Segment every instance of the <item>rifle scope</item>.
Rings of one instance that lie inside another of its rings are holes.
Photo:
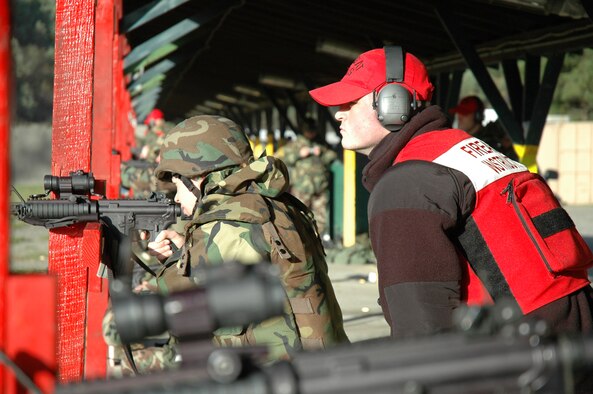
[[[204,285],[197,288],[176,293],[166,297],[158,294],[135,294],[122,289],[126,287],[115,285],[112,289],[112,307],[118,332],[125,343],[137,342],[146,337],[161,334],[167,330],[182,339],[197,339],[211,336],[213,330],[220,327],[245,326],[283,313],[286,296],[283,288],[272,266],[268,263],[245,265],[237,263],[227,263],[220,266],[203,269],[201,273]]]
[[[44,188],[46,193],[53,192],[57,195],[66,194],[88,195],[94,193],[95,180],[92,173],[86,173],[80,170],[79,171],[71,172],[69,176],[64,177],[48,175],[44,175]]]

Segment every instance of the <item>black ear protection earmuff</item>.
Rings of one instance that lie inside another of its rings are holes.
[[[384,46],[386,62],[386,84],[377,92],[373,92],[373,107],[377,112],[378,118],[383,127],[391,131],[397,131],[401,129],[406,122],[408,122],[413,112],[423,103],[417,100],[416,91],[412,94],[404,87],[396,82],[404,82],[404,68],[405,64],[404,53],[401,46]]]

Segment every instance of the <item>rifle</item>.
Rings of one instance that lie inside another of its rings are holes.
[[[199,284],[197,288],[175,293],[167,297],[152,293],[134,294],[119,281],[115,280],[110,290],[115,321],[123,343],[134,343],[147,336],[156,335],[168,330],[180,340],[179,349],[183,359],[180,369],[129,378],[90,381],[57,387],[57,392],[62,394],[107,393],[124,393],[139,387],[144,392],[151,392],[150,388],[169,384],[173,381],[190,383],[195,381],[214,378],[219,382],[235,381],[240,374],[249,370],[249,365],[266,356],[267,350],[262,347],[215,349],[212,340],[212,331],[220,327],[243,326],[281,315],[284,311],[286,296],[276,268],[268,263],[248,265],[233,262],[217,266],[196,269],[195,277]]]
[[[486,308],[459,307],[457,331],[430,337],[399,340],[383,338],[342,345],[323,351],[296,353],[291,361],[281,361],[268,367],[237,356],[228,348],[213,349],[206,364],[145,376],[106,381],[94,381],[59,387],[57,393],[105,394],[136,393],[336,394],[385,393],[408,394],[469,394],[532,393],[559,394],[588,393],[592,391],[574,391],[578,380],[593,370],[593,336],[577,335],[556,336],[550,333],[546,324],[523,319],[514,321],[520,313],[504,304]],[[211,373],[218,368],[210,366],[211,362],[229,374]],[[193,314],[193,322],[199,321],[198,314]],[[195,351],[189,345],[184,351]],[[182,351],[183,363],[187,354]]]
[[[132,264],[126,264],[131,261],[130,236],[136,236],[139,229],[150,232],[150,240],[154,240],[158,233],[176,222],[178,218],[186,219],[179,205],[161,193],[156,192],[146,199],[105,199],[94,191],[96,181],[92,174],[78,170],[65,177],[46,175],[44,179],[45,194],[31,195],[26,202],[14,188],[22,202],[11,203],[11,213],[26,223],[53,229],[86,222],[98,222],[102,224],[106,242],[103,252],[105,257],[111,262],[111,268],[116,276],[123,275],[131,277]],[[106,277],[106,266],[102,262],[98,275]],[[56,199],[49,199],[50,193],[54,193]],[[116,262],[124,262],[116,267]]]

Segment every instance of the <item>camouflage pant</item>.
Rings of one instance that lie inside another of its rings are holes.
[[[328,209],[329,197],[327,192],[323,192],[315,194],[306,193],[292,188],[291,193],[313,212],[320,236],[329,231],[328,227]]]

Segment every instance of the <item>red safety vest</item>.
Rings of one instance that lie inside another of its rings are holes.
[[[394,164],[412,160],[430,161],[459,171],[466,175],[472,183],[476,192],[476,206],[465,226],[465,230],[459,237],[461,247],[460,258],[470,266],[468,279],[464,289],[467,293],[462,295],[467,304],[482,304],[508,296],[514,298],[524,314],[565,296],[589,284],[586,270],[593,265],[593,255],[566,212],[561,206],[546,183],[539,175],[530,173],[525,166],[508,158],[495,150],[482,141],[460,130],[451,129],[426,133],[412,139],[396,157]]]

